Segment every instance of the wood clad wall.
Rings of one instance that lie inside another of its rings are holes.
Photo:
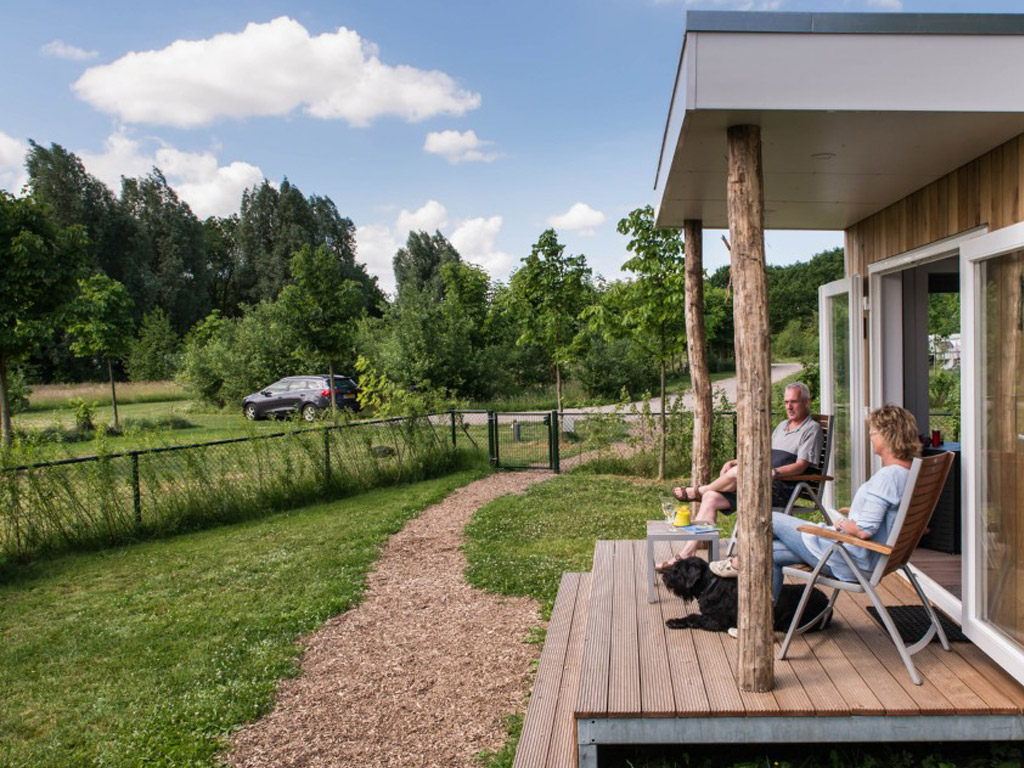
[[[865,275],[870,264],[985,224],[992,230],[1001,228],[1024,220],[1024,196],[1020,193],[1024,180],[1024,133],[849,228],[846,233],[847,274]]]

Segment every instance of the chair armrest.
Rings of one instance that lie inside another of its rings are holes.
[[[833,477],[825,475],[807,474],[801,474],[797,475],[790,475],[779,477],[778,479],[788,482],[821,482],[832,481]]]
[[[870,540],[861,539],[844,534],[834,530],[809,525],[807,526],[800,526],[796,529],[801,532],[810,534],[878,552],[887,555],[891,554],[892,548]]]

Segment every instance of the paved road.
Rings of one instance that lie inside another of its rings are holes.
[[[735,376],[713,382],[713,394],[715,403],[717,403],[719,389],[723,390],[730,403],[735,404],[737,380]],[[775,382],[793,375],[802,369],[801,364],[789,363],[771,365],[771,381]],[[682,395],[684,407],[691,411],[694,405],[692,391],[688,391]],[[574,411],[579,410],[605,412],[615,411],[616,405],[608,405],[595,408],[575,409],[568,409]],[[660,412],[661,402],[661,397],[653,397],[650,402],[651,412]],[[668,404],[670,405],[681,395],[675,394],[668,394]],[[633,403],[638,409],[642,407],[642,401]]]

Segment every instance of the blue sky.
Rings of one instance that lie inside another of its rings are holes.
[[[0,0],[0,46],[8,63],[0,92],[0,186],[16,192],[24,181],[23,159],[28,140],[60,144],[82,157],[88,170],[117,191],[120,175],[137,176],[158,165],[199,217],[235,213],[242,189],[265,178],[278,185],[285,176],[306,194],[328,195],[358,226],[359,259],[391,290],[391,258],[411,229],[441,230],[472,261],[504,280],[545,228],[553,225],[571,253],[584,253],[595,271],[614,280],[628,254],[614,226],[630,209],[653,202],[652,185],[688,9],[813,11],[1024,12],[1022,0],[565,0],[493,2],[486,0],[363,0],[140,3]],[[767,238],[767,260],[779,264],[806,259],[819,250],[841,244],[840,233],[772,233]],[[717,231],[705,233],[707,267],[712,269],[728,260]]]

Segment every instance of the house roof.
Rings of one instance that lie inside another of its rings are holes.
[[[664,137],[655,186],[658,225],[681,226],[684,219],[702,219],[706,228],[726,228],[726,127],[750,122],[762,127],[766,227],[778,229],[844,229],[1024,131],[1024,79],[1015,75],[1024,69],[1024,14],[873,14],[690,12]]]

